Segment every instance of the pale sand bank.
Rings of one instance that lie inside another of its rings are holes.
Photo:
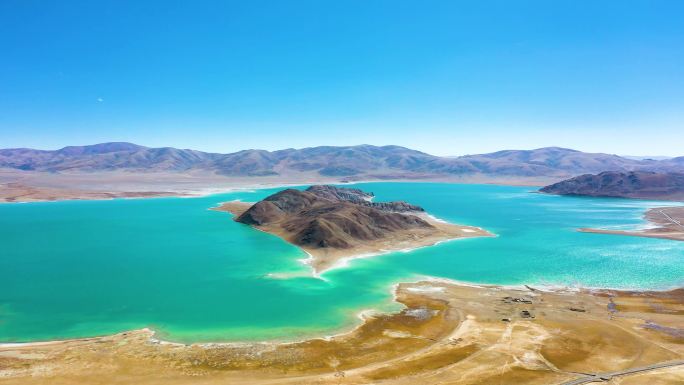
[[[558,178],[514,178],[483,176],[476,175],[465,177],[398,175],[378,176],[368,175],[355,178],[327,177],[312,173],[303,173],[257,177],[233,177],[204,172],[183,173],[179,172],[133,172],[53,173],[7,169],[0,168],[0,202],[21,202],[75,200],[97,200],[132,197],[140,198],[168,196],[198,196],[247,189],[257,189],[300,185],[379,182],[404,182],[473,183],[530,186],[544,185]]]
[[[656,238],[684,241],[684,207],[679,206],[673,207],[660,207],[647,210],[644,216],[652,225],[647,228],[639,230],[629,231],[589,228],[581,228],[577,230],[581,232],[607,234],[634,236]]]
[[[425,384],[558,384],[584,377],[583,373],[621,372],[631,368],[684,360],[684,304],[684,290],[665,292],[643,292],[567,290],[544,291],[483,285],[462,285],[443,280],[427,280],[395,286],[395,299],[406,307],[393,315],[365,311],[362,324],[349,333],[292,343],[225,343],[185,345],[158,341],[150,330],[140,330],[103,337],[38,344],[0,345],[0,384],[110,384],[115,383],[164,384],[389,384],[394,385]],[[638,379],[659,378],[658,384],[672,385],[684,382],[684,367],[679,365],[622,376],[620,382],[639,384]]]
[[[323,273],[332,269],[346,266],[350,260],[369,257],[399,251],[409,251],[419,248],[434,245],[441,242],[452,240],[494,235],[478,227],[457,225],[444,222],[424,213],[411,213],[411,215],[419,216],[431,224],[434,228],[418,229],[394,232],[389,236],[345,249],[312,247],[297,245],[310,256],[305,262],[311,266],[314,275],[319,276]],[[224,202],[218,207],[212,209],[219,211],[226,211],[238,217],[253,205],[253,203],[237,201]],[[291,243],[291,235],[286,233],[278,224],[262,226],[253,226],[257,229],[277,236]]]

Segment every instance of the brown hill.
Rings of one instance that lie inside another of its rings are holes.
[[[605,197],[614,197],[671,200],[684,200],[684,173],[629,172],[603,172],[596,175],[588,174],[579,176],[544,187],[540,191],[546,193],[562,195],[571,195]]]
[[[272,195],[250,206],[242,202],[229,202],[218,209],[234,213],[237,221],[277,235],[290,242],[301,247],[311,255],[310,262],[316,274],[335,266],[338,260],[362,254],[377,253],[429,245],[445,239],[490,235],[478,228],[440,223],[429,218],[420,207],[403,202],[391,202],[377,203],[368,201],[372,195],[356,189],[339,188],[332,186],[314,186],[304,191],[287,189]]]
[[[287,189],[274,194],[255,204],[235,220],[239,222],[251,225],[263,226],[277,224],[291,235],[292,242],[301,246],[343,248],[349,248],[361,241],[369,241],[385,237],[389,233],[401,230],[434,227],[417,216],[383,210],[357,203],[356,191],[324,185],[324,191],[319,188],[310,188],[306,191]]]
[[[639,171],[684,172],[684,157],[663,160],[633,159],[607,154],[582,152],[564,148],[550,147],[531,150],[508,150],[485,154],[450,157],[441,157],[398,146],[323,146],[299,149],[287,149],[275,151],[257,150],[246,150],[227,154],[209,153],[186,149],[166,148],[150,148],[129,143],[118,142],[83,146],[71,146],[52,151],[27,149],[0,149],[0,168],[58,173],[117,171],[138,172],[206,172],[222,176],[237,177],[312,175],[322,177],[344,177],[353,179],[370,178],[382,179],[391,178],[413,179],[431,177],[451,177],[480,176],[503,178],[527,178],[542,177],[559,179],[586,173],[595,173],[605,171]]]

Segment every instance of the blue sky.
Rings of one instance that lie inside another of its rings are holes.
[[[51,1],[7,0],[0,2],[0,147],[58,148],[67,145],[127,140],[149,146],[170,146],[222,152],[251,148],[275,149],[321,145],[398,144],[440,155],[457,155],[513,148],[524,149],[555,145],[590,151],[637,155],[684,155],[684,2],[680,1],[363,1]]]

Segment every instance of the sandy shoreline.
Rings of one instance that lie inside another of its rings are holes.
[[[671,206],[669,207],[658,207],[647,210],[643,217],[652,225],[644,229],[628,231],[592,228],[581,228],[577,230],[581,232],[620,235],[645,237],[684,241],[684,206]]]
[[[414,214],[431,224],[434,228],[426,229],[413,229],[409,231],[399,231],[376,241],[367,242],[361,245],[344,249],[326,248],[318,248],[295,245],[307,253],[310,257],[304,261],[311,267],[315,277],[319,277],[324,273],[333,269],[346,266],[351,260],[381,255],[393,252],[410,251],[420,248],[430,246],[447,241],[477,237],[489,237],[494,235],[478,227],[451,224],[424,213]],[[246,211],[253,203],[239,201],[223,202],[212,210],[229,212],[236,218]],[[267,226],[251,226],[254,228],[279,237],[292,244],[290,235],[276,225]]]
[[[138,199],[167,197],[182,198],[191,198],[243,191],[251,191],[261,189],[280,188],[299,186],[302,184],[280,184],[248,185],[239,185],[231,187],[219,188],[203,188],[184,190],[154,191],[95,191],[73,190],[64,190],[44,188],[36,188],[24,186],[18,186],[11,184],[0,185],[0,203],[20,203],[43,202],[52,202],[82,200]]]
[[[373,384],[444,384],[557,384],[581,377],[581,373],[601,373],[684,359],[684,326],[684,290],[653,292],[562,290],[541,291],[534,288],[465,284],[437,278],[395,285],[395,300],[405,308],[392,314],[366,312],[360,325],[345,333],[287,343],[257,342],[182,344],[165,342],[156,338],[153,331],[144,329],[95,338],[22,344],[0,344],[0,384],[80,383],[195,384]],[[672,366],[623,377],[642,383],[656,376],[664,384],[678,384],[684,379],[684,366]]]
[[[35,172],[10,172],[0,169],[0,202],[8,203],[15,202],[34,202],[72,200],[103,200],[121,198],[184,197],[202,196],[233,191],[319,184],[346,184],[391,182],[396,183],[465,183],[522,186],[540,186],[550,180],[479,177],[459,178],[430,177],[420,178],[360,178],[354,181],[347,178],[333,178],[314,175],[281,176],[267,177],[226,177],[213,174],[188,175],[180,173],[125,173],[121,172],[82,174],[62,174]]]
[[[675,285],[670,287],[659,289],[632,288],[626,287],[615,288],[607,287],[525,284],[500,285],[463,281],[440,277],[420,275],[413,279],[392,284],[392,302],[401,303],[398,299],[397,292],[402,285],[408,285],[407,291],[415,293],[422,293],[443,292],[444,286],[462,287],[485,290],[490,289],[514,291],[566,294],[580,293],[605,296],[611,293],[628,293],[636,296],[661,295],[668,293],[677,292],[684,297],[684,288]],[[270,340],[266,339],[255,341],[247,340],[201,342],[194,343],[174,341],[158,336],[158,332],[149,327],[127,330],[113,334],[108,334],[50,340],[18,342],[0,342],[0,349],[37,346],[52,345],[70,342],[90,342],[116,335],[132,333],[146,333],[150,335],[150,340],[156,343],[184,346],[215,346],[219,345],[234,346],[239,346],[247,344],[277,344],[281,345],[294,344],[314,339],[321,339],[326,340],[352,333],[362,325],[343,327],[343,331],[322,335],[291,340],[274,339]],[[359,310],[354,318],[364,321],[371,316],[385,313],[372,308]],[[415,287],[410,285],[424,285]]]

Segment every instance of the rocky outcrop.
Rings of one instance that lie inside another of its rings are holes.
[[[423,212],[424,210],[422,207],[410,204],[406,202],[402,201],[394,201],[390,202],[360,202],[360,204],[375,208],[379,210],[393,212]]]
[[[381,202],[372,202],[374,195],[373,193],[367,193],[359,189],[345,188],[340,188],[329,185],[316,185],[308,188],[306,191],[327,199],[335,200],[346,201],[384,211],[393,212],[408,212],[412,211],[419,212],[424,212],[423,208],[403,201]]]
[[[347,188],[340,188],[329,185],[315,185],[306,189],[307,192],[310,192],[320,197],[333,200],[343,200],[353,202],[369,201],[374,197],[374,193],[367,193],[359,189]]]
[[[634,198],[672,200],[684,200],[684,173],[627,172],[603,172],[596,175],[586,174],[544,187],[540,191],[544,193],[563,195]]]

